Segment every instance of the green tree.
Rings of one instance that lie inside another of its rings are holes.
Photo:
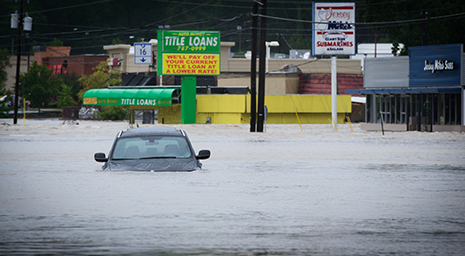
[[[95,72],[88,76],[84,75],[80,78],[78,80],[82,87],[78,94],[79,99],[81,100],[85,92],[91,89],[95,89],[104,88],[111,86],[118,86],[121,82],[120,73],[119,71],[111,70],[108,66],[107,62],[102,62],[94,68]]]
[[[366,22],[389,22],[372,26],[372,30],[377,29],[378,33],[385,33],[391,42],[395,42],[405,44],[401,55],[408,55],[408,47],[413,46],[446,44],[461,43],[465,42],[465,35],[463,32],[465,21],[465,15],[455,15],[451,16],[451,14],[459,14],[465,12],[465,6],[461,0],[432,0],[394,1],[388,1],[380,2],[377,0],[363,0],[363,20]]]
[[[120,38],[116,38],[112,40],[112,44],[114,45],[119,44],[123,44],[124,43]]]
[[[53,70],[48,68],[46,65],[41,65],[34,63],[30,68],[28,72],[20,74],[20,78],[19,91],[22,92],[22,96],[31,102],[31,106],[37,107],[40,114],[40,109],[42,106],[46,106],[50,103],[52,98],[56,96],[58,91],[58,87],[60,80],[53,76]]]
[[[129,115],[129,107],[125,106],[103,106],[101,111],[98,113],[98,117],[103,120],[122,120],[126,119]]]
[[[46,45],[51,46],[64,46],[64,45],[63,41],[60,40],[56,38],[54,38],[54,40]]]
[[[58,98],[56,102],[51,104],[57,106],[60,108],[62,108],[66,106],[73,106],[77,104],[77,102],[73,99],[72,92],[72,88],[64,83],[63,83],[59,86],[61,86],[61,89],[58,95]]]
[[[6,70],[9,67],[11,67],[10,60],[10,55],[6,49],[0,49],[0,95],[6,94],[5,93],[6,81],[8,78],[8,74]]]
[[[83,76],[78,80],[81,84],[83,89],[78,93],[79,98],[81,101],[85,92],[91,89],[96,89],[105,88],[111,86],[117,86],[121,83],[120,72],[113,70],[109,68],[107,62],[101,62],[98,66],[94,68],[95,72],[88,76]],[[104,106],[99,114],[99,118],[106,120],[122,120],[127,118],[129,111],[127,107],[117,106]]]
[[[79,101],[78,94],[81,89],[81,85],[78,80],[80,78],[74,73],[69,73],[65,74],[60,74],[58,77],[64,84],[70,87],[70,94],[76,102]]]

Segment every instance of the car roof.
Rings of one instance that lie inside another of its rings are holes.
[[[135,137],[153,135],[161,135],[180,136],[184,136],[184,134],[183,130],[177,130],[176,128],[172,127],[142,127],[140,128],[133,128],[122,131],[121,132],[118,137]]]

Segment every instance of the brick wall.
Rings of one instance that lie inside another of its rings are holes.
[[[322,94],[324,95],[331,94],[331,74],[306,74],[302,73],[300,78],[298,94]],[[351,89],[363,89],[363,75],[359,74],[337,74],[337,78],[338,94],[342,95],[346,94],[344,90]],[[355,94],[350,94],[354,96],[360,96]]]
[[[109,56],[99,55],[92,55],[86,56],[80,55],[82,56],[71,56],[55,57],[51,57],[43,58],[43,63],[47,65],[49,68],[53,68],[55,74],[68,73],[74,73],[78,76],[89,75],[95,72],[93,69],[101,62],[106,62]]]

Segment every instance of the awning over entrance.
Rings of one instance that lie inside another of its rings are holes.
[[[178,103],[178,97],[180,93],[180,89],[170,88],[130,89],[124,88],[108,88],[104,89],[92,89],[84,93],[83,98],[83,105],[101,105],[124,106],[170,106],[174,103]]]

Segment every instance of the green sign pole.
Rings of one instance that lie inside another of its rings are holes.
[[[181,105],[181,124],[191,124],[196,123],[196,76],[182,76],[181,81],[181,98],[182,96]]]

